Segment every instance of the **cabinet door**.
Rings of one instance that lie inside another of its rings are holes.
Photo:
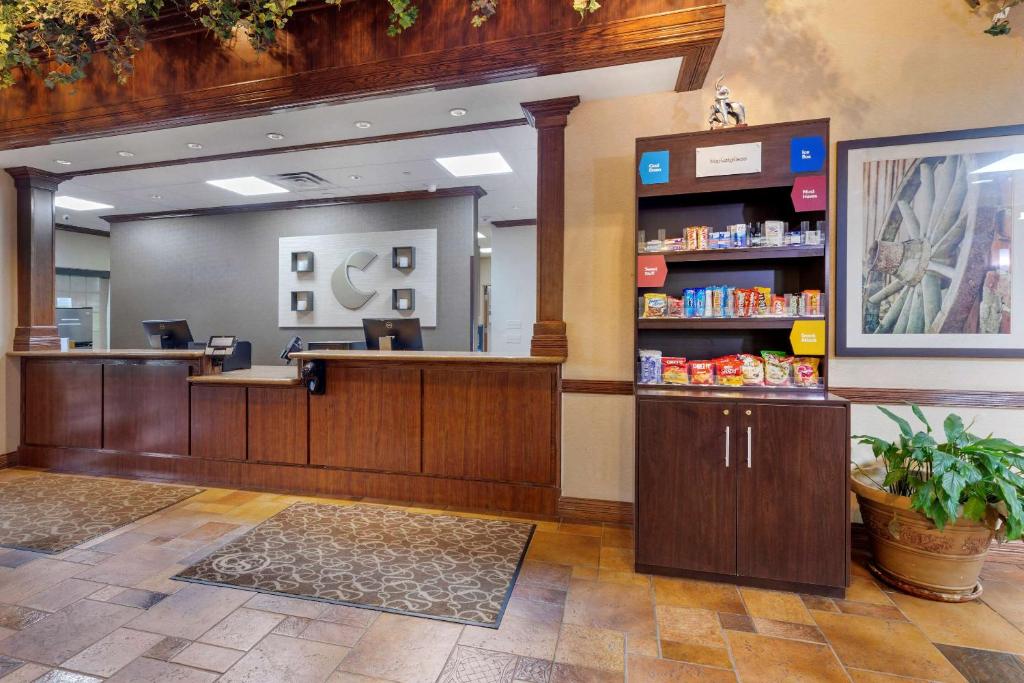
[[[248,387],[248,456],[251,461],[286,463],[304,465],[308,464],[308,396],[305,386],[290,387]]]
[[[848,414],[846,408],[817,406],[738,405],[739,472],[739,573],[744,576],[821,585],[842,586],[846,584],[848,507],[847,476]]]
[[[103,413],[104,447],[108,449],[133,452],[187,455],[189,451],[190,398],[188,379],[190,368],[188,363],[172,361],[128,362],[115,362],[104,363],[103,380]]]
[[[191,386],[190,451],[193,457],[238,460],[245,460],[247,447],[246,440],[247,427],[246,387],[242,386],[196,384]]]
[[[638,414],[637,563],[643,565],[727,574],[736,574],[736,526],[735,439],[730,444],[734,409],[733,404],[675,400],[640,400]],[[725,458],[730,448],[728,465]]]

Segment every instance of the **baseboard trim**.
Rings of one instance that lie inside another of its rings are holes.
[[[633,525],[633,503],[626,502],[566,497],[560,497],[557,506],[559,518],[564,521],[592,523],[608,523],[628,525]]]
[[[16,463],[16,452],[0,454],[0,469],[14,466]]]
[[[634,386],[632,381],[607,380],[562,379],[562,393],[569,393],[611,395],[634,395]]]
[[[952,407],[993,408],[1018,409],[1024,408],[1024,392],[959,390],[936,390],[912,389],[856,387],[829,387],[829,391],[856,404],[893,404],[912,403],[925,406]]]

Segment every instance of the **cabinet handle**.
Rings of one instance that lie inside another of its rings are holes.
[[[747,429],[747,466],[749,470],[752,466],[752,428],[748,426]]]
[[[723,415],[728,416],[730,413],[731,412],[727,409],[724,409],[723,411]]]
[[[752,411],[750,410],[746,410],[745,413],[746,416],[750,416],[752,415]]]
[[[726,425],[725,432],[725,467],[729,469],[730,463],[730,427]]]

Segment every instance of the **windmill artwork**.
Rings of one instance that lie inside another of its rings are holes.
[[[1014,309],[1021,304],[1013,240],[1024,223],[1024,138],[995,136],[988,138],[942,134],[839,143],[839,280],[837,353],[844,355],[1024,356],[1024,344],[1015,327],[1022,322]]]

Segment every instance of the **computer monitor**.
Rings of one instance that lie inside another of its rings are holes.
[[[147,320],[142,322],[143,327],[151,348],[168,349],[187,349],[193,340],[188,324],[186,320]]]
[[[392,337],[391,350],[400,351],[423,351],[423,345],[420,322],[419,318],[401,318],[397,319],[363,319],[363,326],[367,350],[380,350],[380,337]]]

